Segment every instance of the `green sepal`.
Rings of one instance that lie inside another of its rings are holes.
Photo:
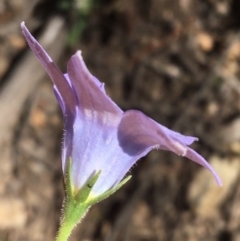
[[[84,203],[88,197],[93,187],[97,181],[101,173],[101,170],[99,171],[90,178],[78,192],[75,197],[75,200],[80,203]]]
[[[84,185],[81,189],[76,192],[73,183],[71,174],[72,172],[72,160],[70,157],[67,165],[66,182],[66,202],[69,203],[74,203],[74,206],[81,205],[85,205],[90,206],[105,199],[110,196],[118,190],[126,183],[130,180],[131,176],[131,175],[122,180],[118,185],[103,193],[98,196],[93,196],[95,195],[91,193],[91,191],[93,187],[96,183],[101,173],[101,170],[99,171],[90,178]]]
[[[74,186],[73,184],[71,172],[72,168],[72,158],[70,157],[67,164],[66,180],[65,183],[66,187],[66,191],[67,197],[69,199],[73,199],[74,197]]]
[[[118,190],[125,184],[130,180],[131,176],[130,174],[129,176],[128,176],[124,179],[115,187],[98,196],[94,197],[91,197],[87,199],[85,203],[90,206],[107,198],[117,191]]]

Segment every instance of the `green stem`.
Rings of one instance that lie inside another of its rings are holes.
[[[73,200],[68,200],[68,202],[66,202],[66,206],[65,206],[61,224],[56,238],[56,241],[67,241],[70,236],[72,232],[75,227],[85,215],[87,212],[89,208],[89,205],[84,204],[80,204],[76,202]]]

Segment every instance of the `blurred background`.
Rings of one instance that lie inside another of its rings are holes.
[[[123,110],[138,109],[165,126],[181,133],[199,137],[200,141],[192,146],[203,155],[218,172],[223,181],[223,187],[219,188],[208,171],[186,159],[165,151],[153,151],[146,157],[139,161],[131,171],[133,178],[119,191],[106,200],[92,207],[88,214],[74,232],[70,240],[93,241],[153,241],[157,240],[198,241],[240,241],[240,235],[240,107],[240,0],[235,0],[46,0],[0,0],[0,186],[0,241],[28,241],[54,240],[58,228],[64,191],[61,170],[62,115],[53,93],[51,81],[38,61],[30,51],[20,31],[20,22],[25,21],[27,26],[33,34],[42,44],[62,70],[66,72],[66,64],[69,58],[77,49],[81,49],[87,65],[93,74],[105,84],[107,93]]]

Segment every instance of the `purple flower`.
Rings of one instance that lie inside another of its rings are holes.
[[[79,190],[92,176],[101,170],[101,174],[92,189],[92,195],[100,195],[119,184],[129,170],[140,158],[144,156],[153,149],[159,149],[171,151],[179,155],[184,156],[208,169],[214,176],[218,184],[221,185],[221,180],[215,171],[207,161],[195,151],[188,146],[198,139],[190,136],[185,136],[171,130],[157,123],[139,111],[131,110],[124,112],[106,95],[104,88],[104,84],[98,81],[88,70],[79,51],[71,57],[68,63],[66,75],[61,72],[38,42],[34,39],[25,26],[24,21],[21,25],[23,33],[30,47],[42,64],[51,78],[54,84],[54,91],[57,99],[61,107],[64,117],[64,128],[65,130],[62,157],[62,165],[63,171],[65,174],[68,162],[72,158],[72,180],[75,190]]]

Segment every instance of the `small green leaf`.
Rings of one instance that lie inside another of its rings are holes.
[[[125,184],[130,180],[131,176],[132,175],[128,176],[124,179],[115,187],[96,197],[91,197],[84,202],[89,205],[90,205],[90,206],[107,198],[118,190]]]
[[[80,203],[84,203],[85,201],[88,197],[93,187],[97,181],[101,173],[101,170],[99,171],[90,178],[85,184],[78,192],[76,195],[75,200]]]
[[[66,192],[67,196],[69,199],[73,199],[74,193],[74,188],[71,174],[72,170],[72,158],[70,157],[67,164],[66,180]]]

